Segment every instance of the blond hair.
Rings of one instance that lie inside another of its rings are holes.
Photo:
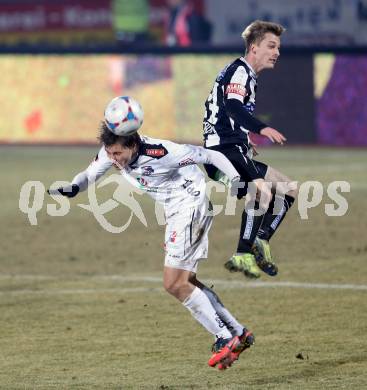
[[[258,44],[264,39],[266,33],[271,33],[279,37],[286,30],[283,26],[277,23],[269,22],[260,20],[256,20],[249,25],[248,25],[242,33],[241,36],[244,39],[246,47],[246,51],[248,51],[251,45],[255,43]]]

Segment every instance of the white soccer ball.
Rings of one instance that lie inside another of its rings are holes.
[[[144,114],[143,110],[140,104],[134,99],[128,96],[119,96],[110,101],[105,110],[104,115],[104,119],[106,124],[110,131],[119,136],[127,136],[132,134],[138,130],[141,126],[143,122]]]

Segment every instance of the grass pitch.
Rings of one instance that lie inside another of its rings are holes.
[[[260,159],[283,171],[301,183],[311,179],[323,182],[324,196],[320,205],[310,210],[308,220],[302,220],[295,205],[272,241],[272,248],[281,272],[275,279],[264,275],[261,281],[249,282],[240,275],[227,273],[222,264],[233,252],[237,239],[240,213],[236,216],[217,215],[211,232],[209,258],[200,265],[198,275],[216,290],[228,308],[256,333],[256,344],[229,370],[220,372],[207,366],[212,338],[191,317],[187,311],[161,288],[164,227],[156,223],[152,201],[146,196],[138,198],[148,222],[145,228],[135,216],[127,230],[118,235],[105,232],[90,212],[77,207],[78,203],[88,203],[86,193],[72,200],[70,213],[62,217],[49,217],[45,206],[56,202],[45,196],[42,209],[37,213],[37,226],[32,226],[18,207],[20,188],[28,180],[41,181],[47,187],[56,180],[69,180],[93,158],[96,149],[84,148],[1,148],[0,219],[0,309],[0,389],[334,389],[365,389],[367,385],[367,250],[366,233],[367,185],[365,181],[366,150],[272,148],[263,150]],[[344,217],[325,216],[325,203],[333,203],[325,193],[329,183],[336,180],[349,181],[352,192],[343,194],[350,206]],[[122,206],[105,217],[117,226],[125,223],[131,213]],[[100,202],[109,198],[115,188],[111,185],[97,191]],[[218,194],[213,198],[218,204],[224,201],[224,195]]]

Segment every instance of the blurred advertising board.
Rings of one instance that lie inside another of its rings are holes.
[[[204,113],[204,104],[217,73],[237,55],[182,55],[178,56],[136,55],[117,56],[105,55],[86,56],[78,55],[48,56],[7,55],[0,57],[1,104],[0,109],[0,143],[96,143],[99,124],[102,119],[105,106],[114,96],[129,95],[139,100],[145,110],[145,119],[141,132],[153,137],[198,143],[202,143],[202,120]],[[305,54],[288,56],[284,55],[274,70],[260,74],[257,101],[256,116],[284,133],[291,144],[363,145],[367,145],[367,112],[365,108],[367,99],[367,88],[360,87],[367,84],[367,56],[319,54],[315,56]]]
[[[29,44],[39,43],[44,44],[48,43],[73,44],[92,42],[98,41],[101,42],[115,39],[111,24],[111,8],[110,1],[96,0],[80,0],[76,1],[67,0],[62,2],[44,1],[36,1],[30,2],[25,1],[7,2],[0,5],[0,39],[2,44],[14,45],[26,43]]]
[[[14,1],[0,1],[0,41],[2,45],[18,46],[23,44],[44,47],[48,45],[57,45],[63,47],[78,45],[103,47],[103,43],[113,45],[117,42],[132,43],[139,45],[150,44],[165,45],[167,31],[170,15],[166,0],[70,0],[58,1],[36,0],[32,1],[22,0]],[[193,3],[195,11],[203,13],[203,0],[197,0]]]
[[[282,39],[284,46],[302,45],[307,46],[320,46],[325,45],[332,46],[367,45],[367,0],[361,0],[277,0],[206,0],[206,14],[215,26],[212,40],[214,44],[233,44],[239,42],[241,34],[245,27],[253,21],[258,19],[281,23],[288,29]]]

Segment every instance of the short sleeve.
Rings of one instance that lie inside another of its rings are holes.
[[[178,168],[183,167],[188,165],[199,164],[204,164],[208,162],[208,157],[206,149],[200,146],[196,146],[187,144],[178,144],[171,142],[165,145],[168,151],[165,161],[170,167],[174,168]]]
[[[86,171],[90,182],[93,177],[95,181],[96,180],[100,177],[112,166],[112,162],[108,157],[104,147],[102,147],[99,151],[95,158],[88,167]]]
[[[246,89],[246,84],[249,76],[246,70],[243,66],[239,66],[234,73],[231,78],[228,84],[225,85],[225,99],[236,99],[243,103],[245,98],[248,93]]]

